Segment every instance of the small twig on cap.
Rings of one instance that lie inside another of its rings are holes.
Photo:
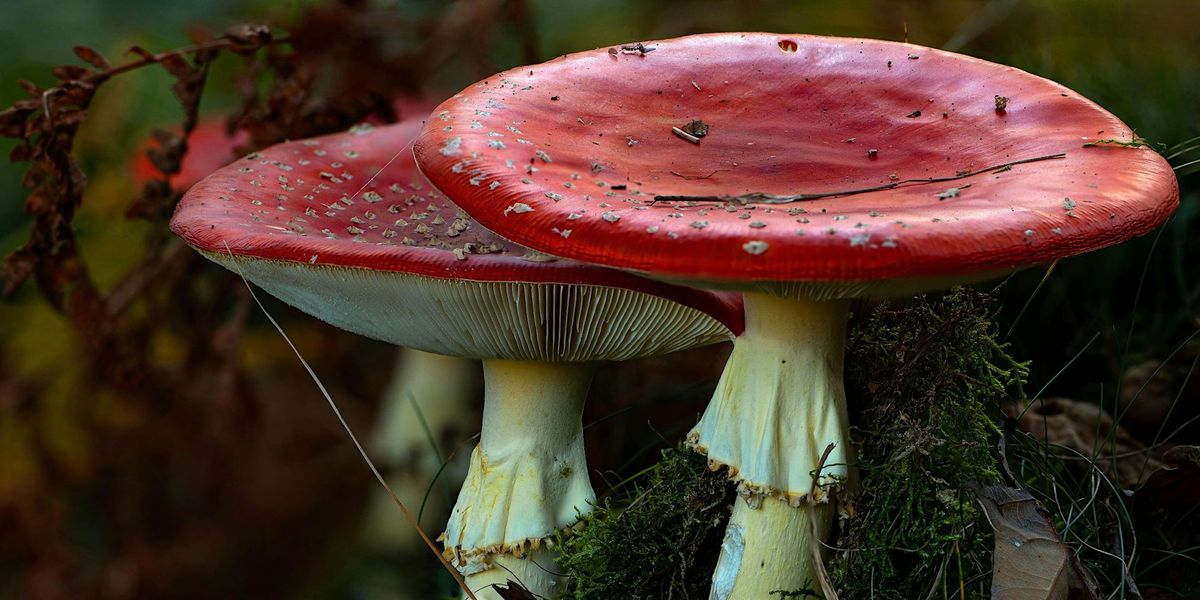
[[[672,127],[671,129],[674,134],[682,139],[683,139],[697,145],[700,143],[700,138],[687,132],[682,129],[678,127]]]
[[[620,53],[625,54],[638,54],[642,56],[657,49],[654,47],[648,47],[639,41],[639,43],[620,46]]]
[[[828,192],[779,195],[762,192],[754,192],[737,196],[727,195],[656,195],[651,202],[673,202],[682,201],[732,203],[743,205],[754,204],[782,204],[826,198],[853,195],[892,189],[902,186],[953,181],[1018,165],[1048,160],[1065,158],[1067,153],[1063,152],[1002,163],[975,170],[959,172],[952,176],[906,179],[876,186]],[[673,128],[676,134],[682,136],[683,132],[677,128]]]
[[[724,171],[724,169],[718,169],[712,171],[706,175],[701,176],[699,175],[686,175],[679,172],[673,170],[669,171],[671,174],[686,180],[709,179],[714,175],[719,172]]]
[[[1110,145],[1131,148],[1138,148],[1151,146],[1150,142],[1139,136],[1134,135],[1129,141],[1112,138],[1087,141],[1081,145],[1086,148],[1104,145]]]

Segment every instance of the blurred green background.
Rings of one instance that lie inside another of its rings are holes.
[[[312,597],[432,597],[445,580],[428,554],[373,551],[357,532],[373,482],[317,393],[260,314],[250,311],[244,336],[232,344],[238,403],[203,404],[204,388],[166,394],[151,407],[93,385],[81,363],[88,353],[64,318],[44,304],[31,281],[0,305],[0,598],[217,596]],[[406,87],[444,95],[500,69],[594,47],[710,31],[774,31],[883,38],[949,49],[1016,66],[1072,87],[1122,118],[1146,139],[1169,147],[1200,135],[1200,2],[1181,0],[936,0],[816,1],[486,0],[361,2],[395,28],[394,51],[420,46],[441,27],[465,28],[443,62]],[[1114,408],[1129,366],[1170,357],[1200,327],[1196,173],[1184,169],[1181,210],[1163,229],[1131,243],[1058,264],[1042,286],[1045,267],[1014,275],[1001,290],[1001,331],[1009,331],[1015,357],[1032,360],[1031,388]],[[14,82],[21,77],[48,86],[53,65],[75,62],[72,46],[91,45],[117,63],[134,43],[155,51],[187,45],[190,28],[221,31],[233,22],[267,22],[284,30],[320,2],[313,0],[57,0],[6,0],[0,8],[0,107],[26,96]],[[128,165],[154,127],[175,127],[181,117],[166,72],[151,67],[113,81],[100,92],[75,149],[90,182],[76,226],[84,256],[99,287],[109,289],[142,258],[154,223],[124,219],[124,209],[138,194]],[[599,472],[635,473],[681,436],[708,399],[725,348],[618,367],[598,377],[586,419],[608,418],[589,431],[590,457]],[[360,432],[369,432],[393,364],[392,348],[337,332],[275,302],[268,305],[320,371]],[[211,315],[176,315],[150,334],[151,363],[164,369],[184,368],[189,353],[178,332],[187,327],[221,327],[246,301],[236,286],[208,288]],[[0,251],[7,255],[28,237],[21,164],[0,164]],[[236,109],[235,60],[221,58],[210,75],[201,110],[220,114]],[[1152,416],[1129,425],[1148,444],[1157,426]],[[1181,424],[1199,411],[1193,403],[1168,416]],[[1196,357],[1194,344],[1173,355],[1173,364]],[[0,150],[7,155],[14,141],[2,139]]]

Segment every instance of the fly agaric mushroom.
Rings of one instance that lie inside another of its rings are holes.
[[[640,52],[597,49],[494,75],[439,105],[414,147],[419,167],[482,225],[539,251],[699,286],[745,290],[746,332],[739,337],[714,397],[688,439],[716,465],[727,465],[746,501],[736,503],[713,582],[713,599],[764,599],[772,591],[816,586],[812,547],[832,526],[832,502],[847,493],[853,474],[842,375],[845,320],[851,298],[905,294],[983,280],[1028,266],[1108,246],[1147,232],[1163,222],[1178,205],[1178,187],[1168,163],[1148,148],[1085,147],[1083,138],[1132,136],[1124,123],[1070,89],[1017,69],[915,45],[869,40],[755,33],[702,35],[639,44]],[[995,96],[1008,98],[1003,111],[997,110]]]
[[[515,245],[477,226],[417,173],[407,145],[422,125],[414,119],[388,128],[356,127],[347,133],[288,143],[246,156],[194,185],[178,206],[170,228],[205,256],[239,273],[279,298],[340,328],[395,344],[440,354],[483,359],[485,382],[484,428],[444,537],[447,557],[464,573],[473,591],[514,578],[535,594],[550,595],[559,582],[545,541],[590,511],[594,496],[584,458],[580,416],[595,362],[647,356],[728,340],[740,328],[741,308],[737,296],[678,287],[614,270],[554,259]],[[476,593],[479,598],[495,598],[491,590]]]

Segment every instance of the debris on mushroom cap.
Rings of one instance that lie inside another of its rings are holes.
[[[1079,137],[1098,131],[1129,131],[1116,117],[1054,83],[1018,70],[942,51],[883,41],[791,35],[729,33],[700,35],[649,43],[657,51],[643,60],[614,60],[605,49],[576,53],[539,66],[502,73],[470,87],[438,107],[445,118],[426,127],[414,147],[424,171],[483,224],[527,245],[551,254],[696,281],[866,281],[887,278],[933,278],[1009,270],[1106,246],[1140,235],[1162,222],[1178,204],[1178,186],[1169,165],[1153,151],[1107,152],[1098,147],[1080,148]],[[487,148],[488,132],[502,132],[519,127],[524,145],[553,152],[555,158],[522,179],[507,176],[507,163],[528,163],[528,148]],[[501,184],[485,191],[469,184],[470,175],[447,168],[456,161],[439,153],[454,136],[476,172]],[[692,134],[682,128],[700,117],[714,129],[700,144],[679,143]],[[522,218],[501,219],[503,209],[524,201],[534,211]],[[999,101],[990,90],[1004,91],[1006,113],[998,114]],[[1065,195],[1078,204],[1067,215],[1060,206]],[[697,64],[704,65],[704,86],[696,90]],[[1024,231],[1051,232],[1030,244]],[[807,210],[801,222],[786,209],[798,206]],[[573,214],[569,239],[557,234]],[[545,101],[546,90],[562,95],[558,103]],[[767,226],[747,229],[744,219]]]

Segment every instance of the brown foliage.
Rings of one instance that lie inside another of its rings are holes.
[[[3,298],[32,285],[80,341],[79,363],[68,365],[82,395],[70,401],[82,418],[88,465],[76,469],[57,460],[45,434],[45,384],[23,381],[0,349],[0,423],[16,424],[33,465],[15,488],[0,487],[0,579],[12,568],[22,576],[13,589],[0,580],[0,595],[11,589],[28,598],[170,596],[280,595],[306,581],[279,575],[299,571],[328,545],[331,528],[348,526],[367,480],[322,403],[262,403],[259,394],[288,398],[310,390],[290,358],[278,357],[251,378],[241,354],[251,308],[243,284],[224,270],[210,269],[165,228],[182,191],[171,186],[170,176],[180,171],[212,66],[217,59],[241,62],[235,76],[243,105],[227,122],[252,136],[244,152],[280,141],[332,132],[366,119],[395,120],[394,98],[419,91],[428,74],[445,64],[460,45],[505,3],[475,1],[418,23],[347,0],[318,5],[282,28],[291,32],[283,38],[265,25],[238,24],[217,35],[198,33],[190,46],[158,53],[135,46],[126,61],[112,61],[88,46],[73,49],[81,63],[54,67],[52,85],[18,82],[29,96],[0,111],[0,135],[18,140],[9,159],[26,164],[24,207],[32,223],[28,240],[3,261]],[[125,217],[152,224],[137,263],[102,289],[88,267],[74,221],[87,196],[88,177],[74,155],[78,135],[100,90],[116,77],[156,66],[168,72],[183,117],[177,133],[158,131],[148,159],[158,173],[125,208]],[[349,350],[362,342],[323,327],[309,335],[310,359],[329,366],[335,393],[349,384],[377,390],[386,373],[373,373]],[[98,548],[66,543],[77,535],[81,530],[101,540]],[[397,48],[396,37],[435,40],[427,44]],[[179,354],[163,361],[159,348],[165,338]],[[329,515],[320,525],[308,521],[316,505]],[[486,57],[487,48],[476,40],[474,52]],[[349,420],[361,419],[361,410],[349,409]],[[335,475],[344,485],[320,485]]]

